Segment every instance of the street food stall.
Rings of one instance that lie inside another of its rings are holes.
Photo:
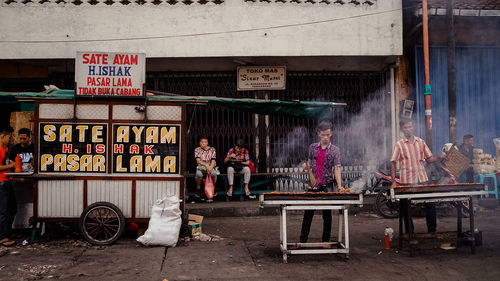
[[[109,244],[117,240],[125,229],[125,221],[147,221],[150,216],[151,207],[156,200],[169,196],[175,196],[182,201],[184,192],[182,169],[184,129],[184,105],[159,102],[143,103],[135,101],[118,102],[86,100],[78,101],[59,99],[43,99],[36,102],[35,118],[36,154],[35,159],[34,212],[34,221],[78,220],[83,237],[93,244]]]
[[[348,215],[348,205],[363,205],[363,194],[355,192],[274,192],[261,194],[259,198],[261,205],[280,205],[280,248],[283,254],[283,262],[287,264],[287,256],[290,254],[345,254],[345,259],[349,259],[349,238]],[[338,223],[338,240],[333,242],[301,243],[289,242],[288,238],[287,223],[287,210],[339,210]],[[294,249],[289,248],[294,247]]]
[[[167,196],[176,196],[181,202],[184,196],[185,134],[185,103],[149,100],[145,92],[145,54],[90,52],[77,52],[75,67],[75,91],[52,89],[42,93],[29,93],[14,96],[19,100],[34,103],[34,132],[35,152],[32,172],[12,173],[12,178],[33,180],[33,223],[61,221],[78,221],[82,236],[89,242],[96,245],[104,245],[114,243],[124,231],[126,222],[147,222],[154,202]]]
[[[345,103],[298,101],[290,101],[184,96],[145,90],[145,54],[93,52],[77,52],[75,63],[75,90],[61,90],[49,87],[47,91],[39,93],[2,93],[3,97],[13,96],[20,101],[34,103],[34,133],[35,149],[33,172],[15,173],[11,177],[33,180],[34,199],[33,208],[33,223],[56,221],[78,221],[83,237],[91,243],[98,245],[110,244],[116,241],[124,231],[126,222],[146,222],[150,216],[151,207],[156,200],[175,195],[181,202],[181,209],[184,209],[186,162],[186,134],[189,130],[186,125],[186,104],[202,104],[211,103],[261,114],[282,112],[299,116],[331,116],[333,106],[345,106]]]
[[[406,213],[408,214],[408,221],[411,221],[412,214],[409,210],[412,203],[417,204],[439,202],[451,202],[457,207],[457,231],[418,234],[414,232],[413,226],[409,222],[409,227],[408,234],[403,234],[403,218],[400,211],[399,220],[399,248],[403,248],[403,242],[408,241],[411,256],[414,255],[417,238],[434,238],[446,236],[455,237],[458,243],[458,239],[466,239],[470,245],[472,254],[475,251],[474,218],[473,197],[478,195],[487,196],[488,190],[485,185],[477,183],[461,183],[457,184],[438,184],[409,186],[396,186],[391,188],[390,193],[391,200],[407,199],[408,201]],[[462,231],[462,205],[463,202],[468,203],[469,231],[466,237]]]

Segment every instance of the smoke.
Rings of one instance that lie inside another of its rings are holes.
[[[295,127],[292,131],[288,133],[287,137],[281,139],[274,143],[275,146],[280,146],[279,150],[275,149],[274,151],[272,167],[299,167],[301,162],[307,158],[307,153],[309,145],[309,130],[304,127]],[[280,153],[276,153],[277,150]],[[291,163],[292,160],[295,163]]]
[[[388,162],[392,152],[391,141],[390,112],[389,106],[380,91],[381,95],[374,95],[375,98],[366,100],[360,105],[361,110],[355,114],[344,113],[339,116],[347,118],[344,120],[337,118],[333,120],[333,132],[332,143],[339,147],[341,154],[341,161],[344,171],[348,171],[349,176],[343,179],[343,185],[347,184],[356,191],[361,191],[370,181],[373,174],[379,167]],[[296,127],[285,137],[272,144],[276,146],[280,146],[280,149],[275,149],[272,163],[272,167],[276,168],[285,167],[300,167],[302,162],[306,160],[308,148],[311,143],[319,141],[317,137],[314,133],[314,128]]]

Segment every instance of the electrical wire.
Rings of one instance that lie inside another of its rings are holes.
[[[226,34],[232,34],[266,30],[271,30],[287,28],[304,26],[328,23],[332,22],[364,17],[388,13],[398,12],[407,9],[415,7],[413,5],[399,9],[395,9],[371,13],[340,18],[323,20],[301,23],[281,25],[247,29],[213,32],[197,33],[189,34],[169,35],[153,36],[141,37],[121,38],[99,39],[66,40],[0,40],[0,43],[16,43],[29,44],[62,43],[76,43],[99,42],[127,41],[144,40],[166,39],[175,38],[195,37]]]

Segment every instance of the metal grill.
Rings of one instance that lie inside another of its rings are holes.
[[[389,99],[386,95],[386,72],[287,72],[287,89],[282,91],[237,92],[236,87],[236,72],[185,72],[183,73],[147,73],[147,89],[192,96],[211,96],[245,98],[263,98],[286,100],[321,101],[347,102],[348,106],[334,110],[332,117],[329,112],[324,118],[332,119],[335,131],[334,142],[341,148],[344,165],[355,165],[360,162],[367,148],[352,143],[349,127],[349,120],[360,111],[364,100],[375,100],[379,106],[378,117],[371,120],[372,128],[389,127],[390,121]],[[306,158],[308,145],[316,140],[314,129],[318,120],[311,118],[301,118],[280,114],[273,115],[266,117],[215,105],[189,105],[187,109],[187,143],[188,159],[192,159],[194,148],[198,146],[198,137],[204,133],[208,136],[210,144],[217,149],[217,162],[221,165],[223,159],[228,150],[239,137],[243,139],[259,171],[269,171],[274,167],[293,167]],[[375,130],[367,133],[382,144],[384,130]],[[192,172],[195,170],[195,162],[187,160],[187,169]],[[269,150],[263,145],[269,141]]]

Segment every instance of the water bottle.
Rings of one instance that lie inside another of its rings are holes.
[[[385,230],[385,248],[386,250],[390,250],[391,248],[391,242],[393,235],[393,229],[389,227],[386,227]]]

